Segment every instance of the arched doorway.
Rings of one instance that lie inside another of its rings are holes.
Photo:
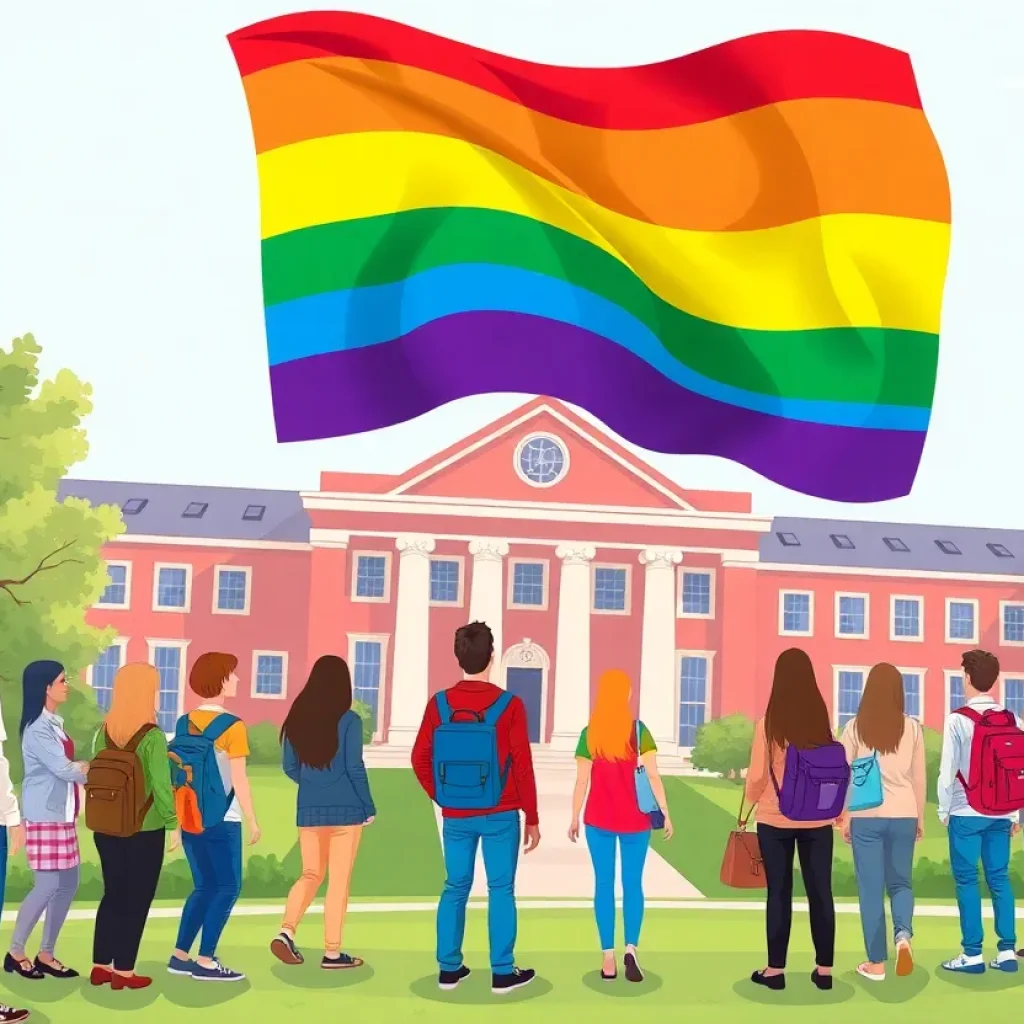
[[[547,722],[548,684],[550,661],[545,649],[525,637],[522,642],[507,649],[502,660],[501,670],[505,688],[522,700],[526,709],[530,743],[541,743],[546,735]]]

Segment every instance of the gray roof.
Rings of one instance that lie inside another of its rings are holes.
[[[761,562],[872,568],[897,572],[905,569],[1024,576],[1024,531],[977,528],[778,517],[773,520],[771,532],[761,536],[759,551]]]
[[[237,540],[309,542],[310,523],[298,492],[293,491],[79,480],[64,479],[59,486],[58,498],[72,496],[84,499],[95,505],[110,504],[121,506],[128,534]]]

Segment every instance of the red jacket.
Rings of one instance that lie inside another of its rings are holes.
[[[520,698],[513,696],[508,706],[497,720],[496,733],[499,762],[504,763],[511,752],[512,765],[501,799],[496,807],[484,810],[442,809],[442,816],[452,818],[470,817],[512,810],[523,810],[527,827],[538,825],[537,798],[525,708]],[[433,734],[440,721],[436,701],[433,697],[428,703],[412,752],[412,767],[421,785],[431,799],[435,799],[433,772]],[[451,709],[482,712],[506,691],[491,683],[474,680],[463,680],[445,692]]]

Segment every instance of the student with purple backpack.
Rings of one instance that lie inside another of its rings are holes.
[[[810,978],[817,989],[831,990],[835,940],[835,911],[832,893],[833,824],[843,811],[851,774],[843,746],[834,739],[827,709],[819,689],[809,656],[797,647],[782,651],[776,662],[772,687],[764,718],[756,724],[750,764],[746,777],[745,800],[756,806],[757,833],[767,881],[766,923],[769,965],[751,975],[752,982],[773,990],[785,989],[785,972],[792,918],[794,855],[798,855],[808,901],[816,964]]]

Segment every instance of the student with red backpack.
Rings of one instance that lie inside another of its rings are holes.
[[[489,891],[488,918],[493,994],[505,994],[525,985],[534,979],[535,971],[515,967],[514,954],[517,920],[514,888],[520,837],[520,811],[525,817],[524,853],[530,853],[540,843],[536,788],[523,701],[488,681],[495,652],[492,632],[484,622],[473,622],[456,630],[454,652],[465,678],[429,701],[412,752],[412,767],[424,791],[442,808],[444,858],[447,877],[437,913],[437,954],[440,989],[453,990],[471,973],[463,961],[462,947],[467,903],[473,880],[477,849],[481,844]]]
[[[1024,732],[1020,720],[990,696],[1000,674],[999,660],[989,652],[973,649],[962,656],[966,703],[946,718],[938,786],[938,815],[948,830],[951,867],[955,883],[962,935],[962,954],[942,964],[946,971],[969,974],[984,974],[982,909],[977,867],[980,860],[993,905],[995,931],[998,938],[997,957],[988,966],[1002,972],[1016,972],[1015,902],[1009,875],[1011,837],[1020,831],[1019,817],[1024,805],[1024,782],[1018,766],[1024,761]]]

